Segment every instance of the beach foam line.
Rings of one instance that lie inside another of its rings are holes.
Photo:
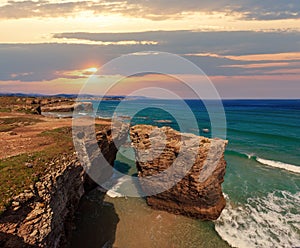
[[[269,160],[257,157],[256,160],[258,162],[262,164],[277,168],[283,169],[288,171],[296,173],[300,173],[300,166],[298,166],[290,164],[285,163],[278,161]]]
[[[300,191],[294,194],[287,191],[274,191],[263,197],[259,197],[249,198],[245,204],[233,204],[226,194],[227,203],[218,220],[214,221],[216,230],[220,237],[233,247],[241,248],[256,247],[296,247],[300,246],[299,232],[300,230],[300,222],[298,221],[300,212],[297,208],[300,203]]]
[[[255,154],[251,153],[245,153],[232,150],[230,150],[226,151],[234,155],[250,159],[254,160],[260,163],[261,164],[276,168],[287,170],[287,171],[296,173],[300,173],[300,166],[295,165],[282,162],[278,161],[270,160],[258,157]]]

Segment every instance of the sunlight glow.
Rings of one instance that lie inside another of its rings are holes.
[[[85,71],[89,73],[96,73],[98,69],[96,67],[92,67],[85,70]]]

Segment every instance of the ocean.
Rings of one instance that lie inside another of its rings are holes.
[[[123,196],[117,192],[122,186],[122,177],[119,182],[105,197],[106,207],[115,213],[118,217],[117,223],[111,230],[110,240],[106,245],[116,247],[239,247],[300,247],[300,100],[222,100],[226,117],[226,127],[218,125],[212,128],[210,119],[212,113],[208,113],[202,102],[198,100],[186,100],[185,102],[194,114],[198,124],[197,128],[185,121],[185,131],[210,137],[213,128],[223,136],[226,131],[226,138],[229,142],[225,154],[227,165],[225,179],[222,185],[227,202],[226,207],[217,221],[202,221],[174,215],[150,209],[143,198],[131,198]],[[175,129],[180,130],[180,121],[188,119],[187,113],[176,100],[159,100],[137,99],[127,101],[124,106],[118,107],[120,101],[102,101],[98,107],[97,116],[110,119],[114,114],[124,121],[130,121],[131,125],[140,124],[149,124],[159,126],[170,126]],[[74,247],[80,247],[79,237],[88,236],[90,241],[98,235],[95,230],[101,230],[111,214],[101,215],[100,221],[92,221],[93,225],[89,229],[86,225],[91,225],[91,219],[96,220],[101,213],[87,208],[82,208],[78,214],[77,226],[73,241]],[[119,152],[115,164],[116,169],[132,176],[136,173],[133,150],[128,147],[122,147]],[[167,110],[176,110],[177,116],[172,115]],[[142,110],[135,113],[137,106]],[[135,114],[131,120],[126,117]],[[93,102],[95,108],[98,102]],[[88,235],[85,230],[91,230]],[[83,201],[91,201],[87,198]]]

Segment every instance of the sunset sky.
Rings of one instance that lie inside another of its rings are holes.
[[[180,55],[196,64],[207,74],[223,98],[299,98],[300,84],[300,0],[238,0],[234,1],[222,0],[215,1],[207,0],[142,0],[64,1],[58,0],[26,1],[8,1],[0,0],[0,92],[56,94],[61,93],[77,93],[91,74],[108,61],[125,54],[146,51],[162,51]],[[134,79],[149,82],[152,86],[169,83],[165,76],[161,81],[156,74],[147,78]],[[128,94],[128,89],[114,94]],[[174,81],[174,91],[180,91],[180,87],[176,87]]]

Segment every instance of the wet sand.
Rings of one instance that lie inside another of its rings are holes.
[[[76,229],[73,236],[72,247],[83,247],[91,248],[95,247],[134,248],[197,248],[229,248],[230,246],[217,235],[214,229],[213,222],[209,221],[202,221],[186,217],[152,209],[148,206],[143,198],[112,198],[106,195],[102,204],[102,199],[101,192],[95,190],[82,199],[79,210],[77,214]],[[97,198],[100,199],[97,204]]]

